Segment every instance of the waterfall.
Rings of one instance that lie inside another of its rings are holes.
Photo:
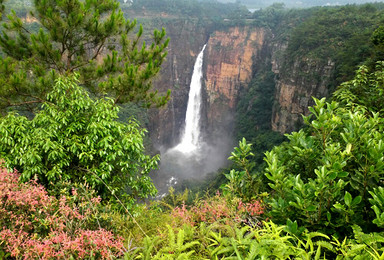
[[[201,104],[202,100],[201,93],[202,84],[201,83],[203,74],[202,69],[204,52],[206,45],[204,45],[195,62],[194,68],[191,81],[188,102],[186,113],[185,122],[185,126],[181,141],[174,149],[184,153],[189,153],[195,151],[199,147],[200,141],[200,124]]]
[[[224,135],[224,141],[221,139],[211,138],[208,143],[201,139],[201,125],[200,118],[202,113],[201,109],[202,99],[203,56],[206,45],[204,45],[201,51],[198,55],[195,62],[192,75],[186,112],[185,123],[179,144],[172,148],[162,151],[159,171],[155,175],[151,176],[159,192],[158,198],[164,197],[167,193],[170,187],[174,187],[181,181],[191,179],[201,179],[207,174],[215,171],[225,164],[228,156],[226,144],[230,138]]]

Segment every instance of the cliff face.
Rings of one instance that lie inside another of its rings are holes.
[[[293,61],[292,65],[285,68],[283,74],[280,68],[283,61],[284,60],[274,59],[272,68],[277,76],[274,99],[274,103],[272,111],[271,126],[273,130],[282,133],[289,133],[298,130],[302,124],[302,114],[307,115],[309,114],[308,106],[314,105],[312,97],[321,98],[329,95],[329,86],[334,68],[335,64],[330,60],[325,63],[321,63],[308,58]]]
[[[263,29],[254,27],[232,27],[225,31],[216,31],[210,36],[207,47],[206,58],[205,88],[207,96],[207,126],[210,132],[216,132],[222,130],[230,131],[236,104],[239,94],[240,87],[246,87],[252,78],[254,63],[265,42],[267,32]]]
[[[266,33],[263,29],[246,27],[232,27],[225,31],[217,31],[204,28],[199,29],[193,22],[179,21],[179,23],[167,24],[167,34],[171,39],[168,51],[167,61],[161,72],[161,76],[154,83],[157,90],[162,91],[171,88],[172,96],[166,108],[151,111],[151,118],[150,131],[152,139],[156,145],[170,147],[178,142],[184,123],[190,83],[195,60],[203,45],[208,43],[204,54],[204,78],[202,127],[205,133],[226,132],[233,121],[233,115],[240,87],[246,86],[251,79],[255,57],[261,49],[264,43]]]
[[[229,108],[234,108],[238,94],[239,85],[248,83],[252,76],[253,59],[262,47],[265,39],[265,31],[262,29],[245,27],[241,28],[237,27],[232,27],[228,32],[220,31],[215,32],[210,38],[208,42],[206,76],[205,84],[207,93],[209,98],[208,102],[212,104],[221,96],[227,100]]]
[[[161,26],[166,27],[168,37],[171,39],[169,45],[167,59],[163,66],[159,76],[154,83],[155,88],[160,92],[164,92],[168,89],[172,90],[171,98],[165,108],[150,110],[150,120],[149,131],[153,142],[158,147],[162,146],[169,147],[175,145],[179,140],[181,130],[184,124],[186,110],[190,83],[194,64],[196,57],[202,47],[206,42],[209,34],[209,28],[198,26],[198,21],[190,20],[174,20]]]
[[[158,79],[154,82],[155,88],[161,92],[171,88],[172,92],[171,99],[166,107],[159,110],[155,109],[151,111],[151,121],[149,127],[151,138],[156,146],[170,147],[178,143],[184,124],[190,83],[195,60],[203,45],[207,44],[204,56],[203,106],[202,121],[202,126],[206,139],[211,140],[216,136],[229,134],[233,128],[234,114],[241,89],[246,87],[260,67],[266,67],[267,63],[272,64],[272,71],[276,74],[271,123],[272,130],[282,133],[290,132],[298,129],[302,122],[301,114],[308,114],[308,106],[313,105],[312,95],[319,98],[329,95],[328,88],[334,68],[334,64],[331,60],[321,63],[308,58],[302,57],[292,62],[285,62],[284,57],[284,52],[286,48],[286,42],[280,42],[273,39],[273,34],[267,29],[248,26],[238,26],[230,27],[225,30],[216,30],[212,26],[201,26],[197,20],[174,20],[164,25],[171,40],[168,50],[167,60]]]

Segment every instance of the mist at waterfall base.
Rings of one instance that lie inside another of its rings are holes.
[[[183,133],[181,137],[180,143],[173,148],[161,151],[161,158],[159,170],[153,178],[156,186],[159,192],[159,197],[164,196],[170,187],[178,184],[184,180],[189,180],[193,179],[198,180],[203,179],[209,173],[215,172],[226,164],[230,146],[231,144],[225,134],[215,134],[216,137],[210,135],[209,142],[205,141],[201,132],[201,122],[202,84],[201,84],[203,73],[202,71],[204,52],[206,45],[204,45],[196,60],[191,81],[185,120],[185,124]]]
[[[210,174],[216,172],[219,168],[224,167],[228,163],[227,158],[229,155],[229,145],[222,144],[212,145],[203,142],[198,149],[190,153],[185,153],[175,149],[170,149],[161,154],[161,158],[159,170],[155,174],[154,178],[155,185],[158,190],[159,197],[165,196],[171,186],[175,187],[181,184],[186,180],[193,180],[198,181],[203,180]]]

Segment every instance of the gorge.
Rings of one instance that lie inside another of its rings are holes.
[[[223,19],[219,22],[206,18],[177,16],[163,11],[160,19],[148,9],[140,9],[135,12],[127,12],[129,16],[149,19],[148,26],[165,27],[171,40],[169,45],[167,58],[160,75],[154,82],[155,88],[161,92],[171,89],[173,94],[166,107],[160,110],[154,109],[150,111],[150,119],[147,125],[153,145],[161,152],[164,161],[166,151],[177,145],[183,132],[189,92],[194,64],[202,46],[206,44],[202,69],[202,97],[200,122],[201,136],[210,147],[218,147],[222,158],[215,169],[225,165],[225,160],[239,136],[245,136],[249,139],[257,140],[258,132],[263,135],[267,132],[283,134],[297,130],[303,125],[302,114],[309,115],[308,106],[313,105],[312,97],[328,97],[339,83],[352,77],[356,66],[372,54],[372,47],[367,47],[371,33],[378,25],[378,20],[373,16],[383,8],[380,4],[362,6],[353,6],[333,8],[315,8],[304,10],[288,11],[275,6],[248,15],[247,19],[239,20]],[[353,24],[357,14],[362,21],[358,26],[365,29],[356,34],[358,30],[349,26]],[[359,52],[353,52],[351,47],[356,40],[362,43]],[[238,123],[238,119],[249,122],[241,133]],[[316,38],[314,42],[303,40],[306,36]],[[341,34],[345,35],[342,41],[337,42]],[[324,40],[324,31],[328,34]],[[248,137],[244,132],[252,133]],[[264,150],[258,151],[261,155]],[[317,22],[317,27],[312,26]]]

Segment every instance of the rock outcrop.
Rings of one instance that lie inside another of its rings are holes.
[[[224,31],[215,31],[209,38],[207,47],[206,58],[205,86],[207,97],[207,125],[209,132],[226,131],[230,130],[233,120],[233,116],[239,93],[240,87],[246,87],[252,78],[254,63],[265,42],[266,30],[259,28],[246,26],[244,27],[231,27]]]
[[[184,125],[190,82],[196,57],[203,45],[207,44],[204,56],[204,93],[202,124],[206,138],[210,140],[215,136],[230,133],[234,120],[234,114],[241,89],[246,87],[253,77],[262,63],[272,65],[272,71],[276,74],[275,88],[271,122],[272,130],[282,133],[290,132],[298,129],[302,124],[301,114],[308,114],[308,106],[313,105],[312,96],[320,98],[329,95],[329,85],[332,77],[335,64],[331,60],[321,63],[305,57],[301,57],[292,62],[285,62],[284,57],[284,52],[287,46],[286,42],[273,39],[273,35],[268,29],[249,26],[234,26],[224,29],[216,30],[212,24],[201,27],[198,20],[175,20],[164,24],[171,39],[168,51],[167,60],[158,79],[154,82],[155,88],[161,92],[172,89],[172,96],[166,108],[150,111],[151,118],[149,128],[152,140],[157,147],[170,147],[178,143]]]
[[[276,65],[282,61],[275,61],[273,68],[279,79],[276,82],[274,100],[274,104],[272,112],[271,124],[272,130],[282,133],[289,133],[298,130],[303,124],[302,115],[308,115],[309,113],[308,106],[314,105],[312,97],[322,98],[329,95],[329,86],[334,68],[335,64],[330,60],[324,64],[307,58],[302,58],[301,60],[297,60],[290,66],[284,69],[284,72],[278,69],[279,65]]]

